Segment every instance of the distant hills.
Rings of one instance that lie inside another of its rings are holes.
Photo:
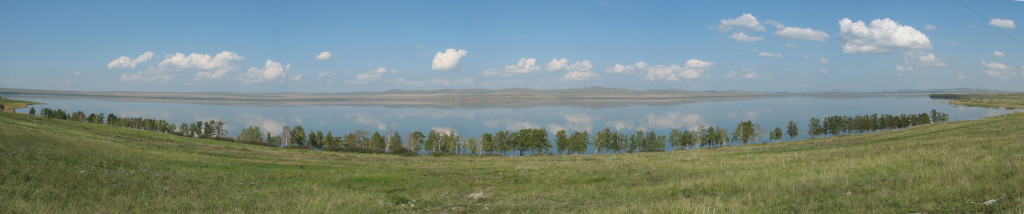
[[[496,106],[509,107],[522,107],[542,105],[564,105],[597,108],[636,105],[669,105],[712,100],[731,100],[786,96],[883,96],[906,95],[926,95],[936,93],[997,93],[1001,91],[959,88],[955,89],[909,90],[870,92],[828,91],[804,93],[733,91],[696,91],[669,89],[661,90],[639,90],[599,87],[587,87],[575,89],[531,89],[521,88],[497,89],[392,90],[376,92],[326,93],[248,93],[226,92],[142,92],[120,91],[68,91],[0,88],[0,94],[87,97],[120,100],[230,104],[247,104],[280,106],[303,105],[369,105],[402,106],[425,106],[492,107]]]

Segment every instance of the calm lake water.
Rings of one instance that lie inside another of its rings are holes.
[[[733,101],[712,101],[665,106],[649,106],[643,105],[595,109],[582,107],[540,106],[521,108],[489,107],[456,108],[365,106],[261,106],[106,100],[94,98],[42,96],[16,96],[10,98],[47,103],[34,108],[59,108],[71,112],[80,110],[89,113],[114,113],[122,117],[140,117],[166,120],[174,124],[197,121],[220,120],[226,122],[230,136],[235,136],[246,126],[258,126],[274,134],[280,134],[282,126],[302,126],[307,130],[332,131],[336,137],[360,128],[371,132],[391,130],[404,134],[414,131],[451,130],[464,137],[477,137],[486,132],[491,133],[501,130],[516,130],[526,128],[544,128],[551,132],[551,140],[557,130],[587,130],[593,133],[606,127],[624,133],[631,133],[638,129],[653,131],[660,135],[666,135],[673,129],[696,129],[702,125],[714,125],[733,130],[738,122],[749,120],[760,124],[765,133],[758,142],[768,141],[767,133],[776,127],[784,128],[788,121],[796,121],[799,125],[801,133],[795,140],[810,138],[805,133],[807,122],[812,116],[820,118],[833,115],[855,116],[875,113],[882,114],[920,114],[934,109],[950,114],[950,121],[971,120],[1015,112],[1011,110],[948,105],[944,100],[936,100],[923,96],[831,97],[789,97],[767,98]],[[28,112],[26,108],[17,112]]]

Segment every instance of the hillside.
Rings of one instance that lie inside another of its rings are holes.
[[[606,212],[610,213],[665,212],[787,213],[798,212],[904,213],[911,212],[1024,212],[1024,113],[967,121],[925,125],[894,131],[786,143],[637,154],[505,157],[432,156],[410,157],[281,149],[198,139],[92,124],[47,119],[20,114],[2,113],[0,119],[0,210],[19,212],[278,212],[317,213],[444,212],[459,213],[492,212]],[[1003,195],[1007,196],[986,206],[980,203]]]

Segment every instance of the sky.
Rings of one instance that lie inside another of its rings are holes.
[[[852,91],[965,88],[1024,91],[1024,31],[1015,24],[1024,20],[1024,2],[1007,0],[916,1],[410,1],[185,1],[0,1],[0,88],[97,91],[227,92],[337,92],[480,88],[491,89],[514,88],[557,89],[595,86],[632,89],[733,90],[777,92]]]

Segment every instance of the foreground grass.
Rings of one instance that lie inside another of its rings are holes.
[[[721,212],[734,213],[823,212],[884,213],[903,212],[1024,212],[1024,113],[976,120],[927,125],[895,131],[776,144],[637,154],[506,157],[408,157],[282,149],[189,138],[115,127],[4,113],[0,117],[0,210],[16,212],[72,213],[151,212],[284,212],[295,213],[464,212],[602,212],[606,213],[667,212]],[[1003,195],[1007,196],[989,206],[980,203]],[[468,195],[482,192],[485,198],[469,200]]]

